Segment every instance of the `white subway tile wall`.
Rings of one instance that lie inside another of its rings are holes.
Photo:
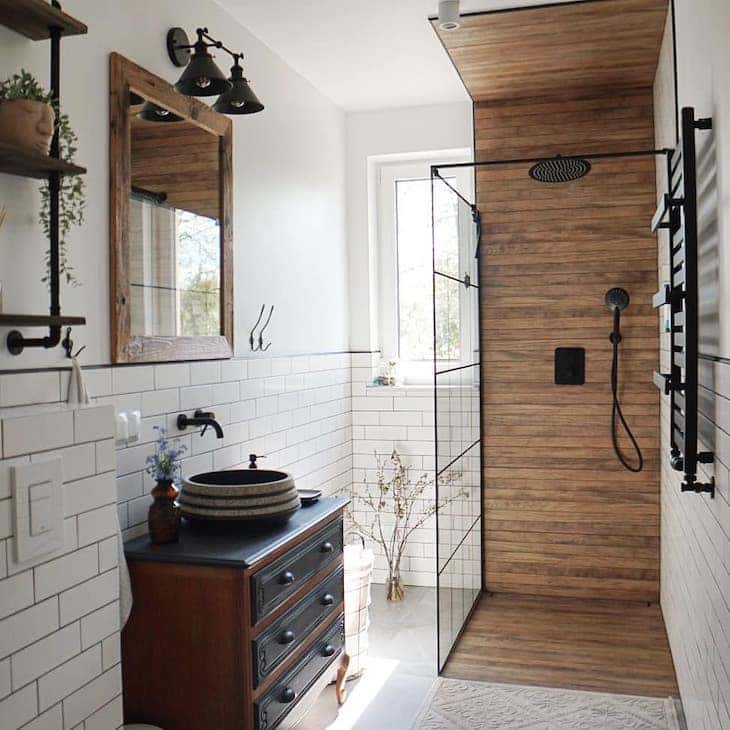
[[[433,387],[423,386],[397,387],[372,387],[373,372],[380,356],[368,353],[352,355],[353,492],[364,494],[367,484],[372,490],[376,484],[377,455],[381,460],[390,456],[395,447],[406,464],[411,467],[411,476],[414,480],[425,474],[432,480],[435,463]],[[436,586],[436,521],[432,516],[422,527],[414,531],[407,545],[401,565],[402,578],[407,585]],[[382,550],[377,544],[373,546],[376,557],[373,582],[384,583],[387,577],[387,562]],[[432,486],[424,492],[414,515],[420,516],[436,497]],[[361,523],[368,523],[373,520],[361,504],[354,517]]]
[[[167,426],[169,434],[187,448],[181,465],[184,477],[209,470],[247,466],[249,453],[267,457],[260,465],[292,472],[299,488],[319,488],[328,495],[349,486],[352,478],[352,438],[349,354],[318,355],[112,368],[112,393],[96,394],[91,384],[88,389],[98,402],[120,410],[142,410],[141,440],[116,449],[117,514],[126,540],[145,532],[152,480],[144,471],[146,457],[154,451],[155,427]],[[176,424],[178,414],[184,412],[190,415],[197,409],[214,412],[224,431],[224,438],[218,439],[211,428],[201,437],[201,428],[190,428],[181,433]],[[79,523],[79,540],[93,539],[92,526]],[[109,520],[109,513],[98,504],[96,523]]]
[[[7,727],[110,729],[121,724],[121,688],[116,527],[119,522],[126,540],[145,532],[152,480],[144,471],[145,458],[154,451],[155,426],[166,426],[171,436],[186,446],[182,474],[247,465],[250,452],[267,457],[262,465],[284,469],[295,475],[298,486],[348,494],[375,476],[375,453],[388,457],[395,446],[417,476],[434,471],[433,389],[420,387],[386,389],[370,387],[374,355],[325,354],[216,362],[93,368],[86,371],[88,389],[95,401],[95,407],[73,410],[58,402],[67,390],[68,372],[45,374],[37,391],[25,374],[0,374],[0,429],[2,436],[0,456],[0,715]],[[63,459],[65,544],[63,550],[31,569],[14,560],[10,466],[60,455]],[[408,584],[435,584],[435,522],[431,518],[411,539],[403,565],[403,577]],[[114,413],[125,409],[142,411],[141,439],[126,446],[114,446]],[[177,414],[200,408],[214,412],[225,432],[219,441],[212,430],[177,430]],[[379,554],[374,580],[384,582],[386,574],[383,556]],[[435,495],[430,488],[420,504],[422,510]]]
[[[122,724],[119,630],[117,524],[115,517],[115,469],[110,437],[114,427],[113,408],[93,407],[75,410],[56,405],[54,409],[43,408],[34,414],[9,407],[0,412],[1,445],[0,450],[0,714],[2,730],[28,729],[117,728]],[[11,466],[58,456],[62,457],[64,500],[64,549],[33,564],[19,564],[16,559],[11,516]],[[25,375],[0,375],[0,389],[6,406],[27,406],[34,396],[43,402],[60,399],[59,373],[42,373],[38,390],[24,383]],[[49,383],[55,378],[58,382],[52,393]]]
[[[669,398],[662,395],[661,426],[661,603],[688,728],[692,730],[725,730],[730,724],[730,363],[702,358],[699,364],[700,450],[714,451],[715,464],[700,467],[700,480],[716,479],[716,497],[680,492],[682,475],[671,468],[669,437]],[[727,282],[713,279],[721,255],[717,223],[717,195],[715,146],[710,136],[699,134],[698,159],[699,188],[702,192],[699,226],[702,235],[699,254],[701,312],[700,323],[700,352],[710,355],[719,354],[716,332]],[[658,147],[674,147],[674,101],[671,30],[669,17],[654,89],[655,107],[655,134]],[[669,281],[668,243],[663,231],[659,238],[659,282]],[[661,333],[661,372],[668,372],[670,357],[669,335]],[[658,191],[666,189],[665,165],[658,164]],[[701,114],[712,113],[712,109],[704,108]],[[660,325],[666,312],[661,311]]]

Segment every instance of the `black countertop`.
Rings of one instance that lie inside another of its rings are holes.
[[[344,498],[322,497],[317,503],[300,508],[285,525],[258,527],[244,524],[234,525],[210,524],[193,526],[186,524],[181,525],[179,542],[153,546],[147,535],[125,542],[125,553],[128,560],[138,560],[247,568],[258,562],[290,540],[300,535],[317,523],[332,515],[348,504],[349,500]]]

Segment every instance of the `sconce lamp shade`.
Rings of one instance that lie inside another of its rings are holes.
[[[194,45],[194,52],[180,78],[175,85],[176,90],[186,96],[213,96],[222,94],[230,88],[231,84],[225,77],[222,71],[218,68],[204,43],[199,41]]]
[[[138,114],[138,116],[142,119],[153,122],[163,122],[165,123],[183,121],[181,117],[147,100]]]
[[[264,107],[250,87],[248,81],[243,75],[243,71],[236,58],[236,63],[231,67],[230,88],[221,95],[213,105],[215,111],[225,114],[252,114],[262,111]]]

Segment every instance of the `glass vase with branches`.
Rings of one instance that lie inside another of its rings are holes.
[[[375,453],[376,467],[375,484],[364,478],[362,492],[352,492],[348,514],[355,532],[379,545],[383,552],[387,564],[388,574],[386,586],[386,596],[389,601],[402,601],[405,593],[401,573],[401,563],[409,540],[415,531],[424,526],[438,510],[442,510],[455,501],[467,497],[469,493],[464,489],[456,489],[462,473],[451,471],[439,479],[439,487],[446,490],[449,496],[438,501],[425,495],[434,486],[434,480],[425,473],[413,479],[410,466],[405,463],[395,448],[387,459]]]

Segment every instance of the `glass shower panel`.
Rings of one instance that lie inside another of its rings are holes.
[[[478,288],[477,231],[474,221],[474,211],[466,194],[472,190],[462,169],[445,169],[440,176],[432,177],[433,249],[435,440],[438,624],[438,667],[442,669],[480,593],[482,581],[481,421]]]

